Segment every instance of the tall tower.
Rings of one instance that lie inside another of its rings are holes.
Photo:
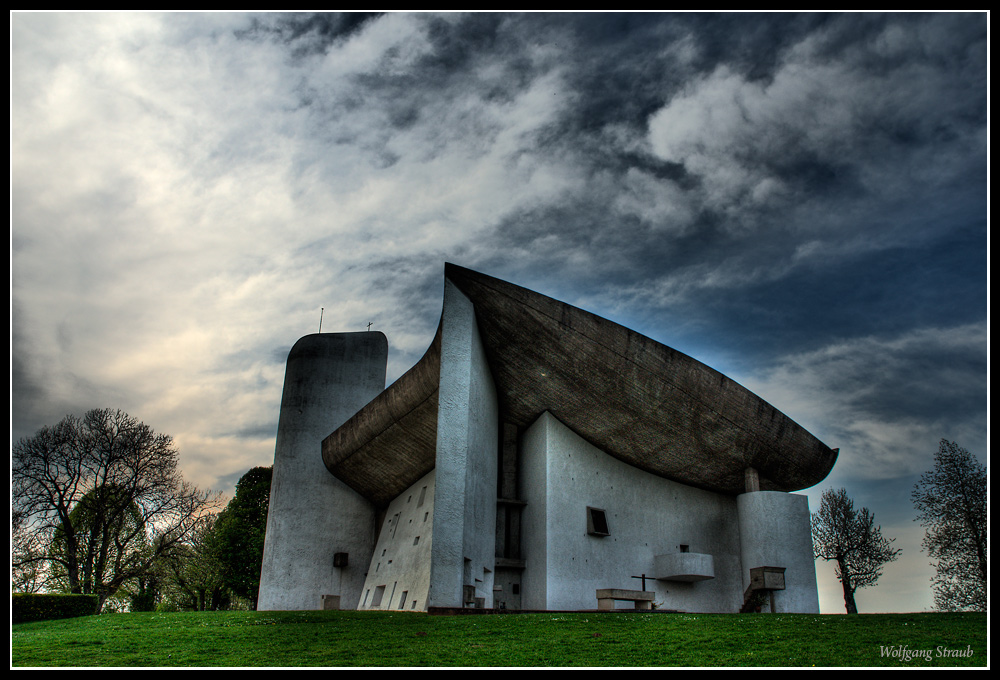
[[[385,388],[388,342],[382,332],[314,333],[298,340],[288,355],[279,419],[258,604],[258,610],[311,610],[323,608],[323,596],[342,596],[340,608],[354,609],[364,581],[364,573],[374,545],[375,506],[331,475],[322,461],[321,442]],[[334,566],[334,555],[338,555],[338,565]]]

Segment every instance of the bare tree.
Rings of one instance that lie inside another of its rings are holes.
[[[178,455],[170,436],[161,434],[120,410],[100,409],[87,412],[81,420],[71,415],[53,427],[42,428],[35,436],[20,440],[12,449],[12,511],[22,514],[33,533],[57,537],[58,550],[45,555],[65,580],[68,591],[99,595],[98,612],[125,582],[147,573],[156,558],[172,550],[195,526],[200,515],[216,503],[219,496],[198,489],[183,481],[177,467]],[[23,567],[44,558],[33,554],[13,566]],[[127,548],[141,543],[149,548],[142,551]]]
[[[45,536],[29,529],[24,511],[12,509],[11,518],[11,549],[12,555],[11,588],[14,593],[41,593],[48,579],[47,565],[44,556],[48,544]]]
[[[936,561],[937,573],[933,580],[935,608],[946,610],[987,610],[987,503],[986,468],[969,452],[951,441],[941,440],[933,469],[924,474],[914,488],[911,497],[918,512],[917,520],[927,529],[922,545]]]
[[[891,548],[892,539],[887,539],[882,536],[880,527],[874,524],[874,515],[866,507],[857,512],[845,489],[834,490],[830,489],[822,494],[820,510],[812,514],[812,532],[814,557],[836,562],[836,574],[843,587],[846,610],[848,614],[856,614],[855,593],[857,589],[874,585],[882,573],[883,565],[896,559],[900,550]]]

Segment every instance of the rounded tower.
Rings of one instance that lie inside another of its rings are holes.
[[[387,337],[380,332],[310,334],[297,341],[288,355],[278,426],[258,604],[258,610],[320,610],[326,601],[338,602],[340,608],[356,608],[374,541],[375,506],[330,474],[323,462],[321,446],[323,439],[384,390],[388,349]]]

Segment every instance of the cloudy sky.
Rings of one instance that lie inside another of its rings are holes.
[[[929,609],[931,571],[908,495],[944,437],[986,459],[988,412],[987,14],[387,14],[286,14],[16,13],[11,15],[11,326],[12,440],[94,407],[118,407],[176,438],[187,480],[227,492],[249,467],[271,463],[286,352],[300,335],[323,331],[382,330],[390,341],[390,381],[410,367],[429,345],[440,311],[444,262],[449,261],[531,288],[624,324],[711,365],[767,399],[842,454],[830,478],[807,492],[815,510],[822,490],[844,486],[904,551],[875,588],[857,593],[861,612]],[[822,610],[842,613],[843,601],[829,565],[819,563]]]

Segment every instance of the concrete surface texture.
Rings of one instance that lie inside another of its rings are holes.
[[[359,609],[426,610],[430,588],[431,547],[433,540],[434,495],[435,476],[433,470],[391,502],[384,515],[371,561],[362,565],[368,573]]]
[[[775,609],[779,612],[795,612],[818,613],[819,607],[815,565],[812,549],[811,530],[807,497],[801,495],[776,492],[760,491],[737,496],[742,564],[749,566],[741,573],[744,589],[750,584],[750,567],[785,567],[785,589],[774,593]]]
[[[688,611],[739,611],[754,567],[786,567],[787,587],[769,598],[777,611],[818,611],[806,498],[787,493],[819,483],[829,472],[838,454],[754,394],[698,361],[605,319],[509,283],[449,264],[445,266],[444,301],[438,332],[422,360],[385,391],[371,372],[380,363],[384,383],[384,337],[377,358],[367,334],[320,334],[290,354],[278,436],[261,599],[267,609],[317,608],[339,596],[342,608],[422,610],[461,607],[505,607],[509,609],[596,609],[598,589],[651,591],[657,606]],[[337,351],[304,351],[313,344],[338,346]],[[334,554],[347,555],[346,566],[334,566]]]
[[[646,589],[655,593],[655,602],[667,609],[720,613],[737,611],[743,603],[738,512],[735,497],[699,489],[659,477],[624,463],[591,445],[549,413],[544,413],[526,432],[522,449],[524,509],[522,519],[522,538],[527,559],[521,589],[524,608],[557,610],[594,608],[595,590],[610,588],[640,589],[642,574],[647,575]],[[696,582],[656,579],[676,574],[656,572],[656,557],[683,551],[713,556],[714,578]],[[587,530],[587,507],[601,509],[606,513],[607,535],[590,535]]]
[[[322,595],[341,595],[341,608],[356,606],[372,549],[375,508],[327,471],[320,455],[319,442],[384,389],[388,347],[387,339],[381,332],[313,334],[302,338],[293,347],[288,357],[279,419],[258,604],[258,610],[310,610],[322,608]],[[347,553],[348,568],[333,567],[334,553]]]

